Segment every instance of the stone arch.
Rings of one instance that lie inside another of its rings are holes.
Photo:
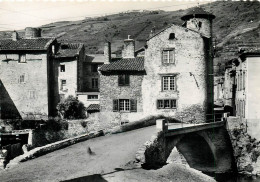
[[[217,161],[216,157],[212,148],[208,143],[204,136],[202,136],[196,133],[191,133],[183,136],[176,145],[176,147],[181,154],[183,155],[190,167],[197,169],[201,171],[213,171],[216,167],[216,161]]]

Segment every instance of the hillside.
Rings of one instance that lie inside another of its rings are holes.
[[[143,45],[151,30],[153,27],[157,32],[172,23],[181,25],[183,23],[180,17],[185,14],[187,10],[182,10],[169,12],[163,11],[135,11],[122,13],[106,16],[94,18],[85,18],[84,20],[76,21],[69,21],[57,22],[41,26],[43,36],[58,37],[59,40],[64,40],[70,42],[81,42],[86,45],[88,53],[102,53],[105,39],[112,41],[112,51],[122,50],[123,40],[129,35],[137,41],[136,45],[137,49]],[[225,2],[213,2],[201,6],[206,10],[216,15],[216,19],[214,19],[213,28],[214,39],[216,42],[218,52],[216,53],[215,66],[219,62],[223,62],[228,59],[233,57],[239,46],[246,44],[253,45],[260,45],[256,42],[260,42],[260,31],[259,27],[260,23],[260,2],[237,2],[233,1]],[[11,36],[11,32],[0,32],[0,38],[6,38]],[[22,34],[24,31],[18,31]]]

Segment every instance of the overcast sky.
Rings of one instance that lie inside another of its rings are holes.
[[[26,27],[35,27],[46,24],[59,21],[76,20],[80,20],[86,17],[90,17],[99,16],[132,10],[156,10],[158,9],[168,11],[172,11],[180,9],[184,9],[201,4],[208,3],[205,1],[190,1],[172,0],[173,1],[166,0],[162,1],[157,0],[153,1],[133,1],[115,1],[111,2],[107,1],[87,1],[81,0],[70,2],[69,0],[65,2],[53,2],[45,0],[35,0],[32,2],[28,1],[22,2],[24,0],[19,0],[14,2],[10,1],[0,1],[0,30],[18,30],[23,29]]]

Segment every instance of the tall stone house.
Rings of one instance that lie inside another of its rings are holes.
[[[135,54],[135,47],[134,40],[128,38],[124,42],[124,48],[122,52],[122,59],[116,60],[111,60],[110,56],[106,56],[109,64],[104,64],[100,69],[101,74],[100,79],[101,86],[100,91],[100,121],[105,121],[118,123],[120,121],[130,122],[150,115],[158,115],[171,116],[183,121],[198,122],[209,122],[213,121],[213,66],[212,35],[212,20],[216,17],[198,7],[181,17],[184,22],[183,26],[173,24],[149,37],[144,48],[138,51],[138,55]]]
[[[58,87],[60,100],[62,100],[70,95],[76,97],[78,91],[81,91],[83,88],[83,79],[84,81],[83,74],[83,62],[85,58],[85,48],[83,44],[77,43],[60,43],[58,47],[57,51],[55,55],[55,62],[57,73],[58,78],[54,79],[58,81]]]
[[[54,114],[56,102],[58,102],[55,90],[57,86],[54,81],[53,78],[55,74],[54,65],[54,56],[57,45],[57,40],[54,38],[41,37],[41,30],[34,28],[25,28],[25,38],[20,38],[17,32],[13,32],[12,39],[0,39],[0,96],[1,118],[3,119],[7,118],[30,119],[46,119],[50,115]]]

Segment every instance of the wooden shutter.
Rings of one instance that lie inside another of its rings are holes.
[[[130,77],[129,79],[130,76],[129,75],[125,75],[125,85],[129,85],[130,81]]]
[[[133,99],[131,99],[130,102],[130,111],[133,112],[137,112],[137,100]]]
[[[124,85],[124,75],[118,75],[118,84],[119,86]]]
[[[113,110],[114,112],[119,110],[119,106],[118,103],[119,105],[118,99],[114,99],[113,102]]]

